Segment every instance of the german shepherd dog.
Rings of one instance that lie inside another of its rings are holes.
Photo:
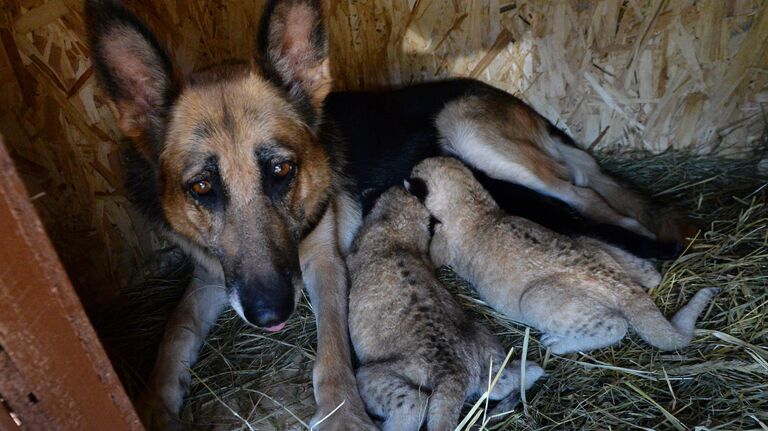
[[[248,323],[272,332],[282,330],[305,287],[318,321],[318,347],[313,376],[317,413],[312,423],[325,430],[374,429],[357,392],[348,339],[347,318],[348,285],[344,257],[361,223],[363,213],[388,186],[402,183],[416,163],[429,156],[450,154],[472,167],[510,212],[521,212],[546,225],[605,237],[637,254],[654,256],[674,252],[677,246],[659,240],[681,241],[686,232],[672,217],[662,216],[644,199],[600,171],[594,159],[523,102],[506,93],[474,80],[456,80],[431,83],[378,93],[331,93],[327,37],[318,0],[285,0],[268,2],[253,58],[243,62],[229,62],[182,77],[149,29],[117,0],[86,0],[85,9],[95,72],[112,105],[118,127],[130,141],[126,183],[131,200],[197,262],[194,280],[168,324],[147,393],[139,406],[147,428],[179,427],[176,420],[190,377],[188,372],[208,331],[228,304]]]

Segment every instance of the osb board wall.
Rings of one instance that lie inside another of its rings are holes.
[[[335,39],[336,76],[346,87],[357,88],[422,81],[439,76],[472,76],[520,96],[584,145],[619,146],[660,151],[667,148],[694,148],[703,152],[718,146],[745,146],[759,137],[765,128],[761,104],[768,103],[768,4],[764,1],[685,1],[681,0],[617,1],[385,0],[336,2],[331,6],[331,33]]]
[[[497,0],[331,0],[325,2],[332,41],[332,65],[339,89],[374,88],[451,76],[473,76],[518,95],[586,146],[644,148],[656,151],[671,147],[708,151],[718,146],[745,147],[763,133],[762,103],[768,102],[768,3],[754,0],[501,1]],[[106,301],[145,267],[159,243],[130,208],[121,191],[120,145],[112,116],[96,88],[86,48],[80,0],[0,0],[0,127],[54,242],[87,305]],[[264,1],[216,0],[136,1],[126,2],[154,28],[184,72],[229,57],[248,57]]]

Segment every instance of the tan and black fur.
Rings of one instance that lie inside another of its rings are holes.
[[[542,343],[557,354],[590,350],[611,345],[622,339],[629,327],[633,327],[646,342],[665,351],[686,347],[692,338],[697,318],[718,289],[701,289],[669,322],[661,313],[643,288],[654,288],[660,280],[659,274],[651,264],[620,249],[590,238],[580,237],[570,238],[544,228],[531,221],[504,213],[461,162],[453,158],[439,157],[425,160],[415,167],[408,182],[410,190],[421,199],[439,223],[435,228],[430,253],[435,265],[450,265],[457,273],[471,282],[478,292],[491,306],[511,319],[530,325],[543,332]]]
[[[169,323],[146,395],[139,406],[147,428],[168,429],[182,426],[176,419],[189,381],[188,367],[193,363],[203,339],[227,303],[246,321],[269,330],[279,330],[292,313],[301,289],[306,286],[319,323],[318,358],[314,375],[319,420],[342,404],[338,412],[324,421],[320,429],[376,429],[365,413],[357,393],[346,334],[346,270],[336,241],[339,236],[336,219],[350,211],[343,207],[349,199],[339,195],[347,181],[340,172],[343,162],[340,149],[326,145],[322,123],[321,104],[330,90],[326,40],[317,2],[296,0],[269,3],[257,51],[252,59],[218,65],[182,78],[152,33],[117,0],[86,1],[86,13],[95,70],[112,103],[118,126],[131,141],[126,182],[132,200],[178,244],[192,256],[198,264],[192,284]]]
[[[314,422],[335,410],[318,429],[374,429],[357,394],[347,334],[347,281],[343,257],[361,223],[365,206],[391,185],[400,184],[416,163],[431,155],[455,153],[477,169],[511,185],[514,181],[551,196],[559,196],[599,223],[614,223],[627,228],[612,238],[627,248],[651,242],[656,223],[647,221],[645,201],[601,191],[598,182],[607,180],[586,153],[573,147],[555,154],[548,149],[556,130],[518,99],[475,80],[457,80],[424,84],[381,93],[331,92],[328,45],[318,0],[269,0],[253,56],[183,76],[149,29],[117,0],[86,0],[85,7],[94,70],[113,108],[117,126],[131,143],[126,160],[126,184],[131,200],[196,262],[196,277],[167,327],[155,369],[141,407],[145,423],[152,429],[178,426],[176,419],[199,347],[219,313],[229,305],[247,322],[270,331],[280,330],[293,311],[300,289],[306,288],[318,321],[318,352],[314,372],[315,397],[319,408]],[[465,104],[484,109],[517,109],[483,124],[473,122]],[[469,139],[472,127],[498,128],[499,140]],[[434,120],[450,115],[462,129]],[[536,180],[556,176],[560,182]],[[548,212],[545,205],[533,215]],[[516,122],[520,115],[528,122]]]
[[[349,326],[352,343],[361,364],[357,372],[358,387],[369,412],[383,419],[383,430],[400,431],[418,431],[424,422],[429,430],[453,430],[456,426],[465,400],[478,398],[488,387],[489,376],[495,376],[505,358],[505,351],[488,329],[467,317],[448,292],[435,277],[429,257],[429,211],[401,187],[393,187],[381,195],[366,219],[347,259],[350,276]],[[521,381],[521,364],[516,361],[506,368],[489,395],[492,400],[505,400],[503,409],[508,411],[518,398]],[[527,389],[544,373],[536,364],[527,364],[525,380]]]

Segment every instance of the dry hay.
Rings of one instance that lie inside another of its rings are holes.
[[[663,263],[664,281],[650,293],[668,316],[680,307],[699,289],[712,286],[724,289],[703,315],[692,346],[677,352],[659,352],[631,334],[618,345],[584,354],[548,355],[539,344],[537,332],[533,331],[527,346],[529,359],[544,364],[548,376],[527,393],[527,404],[490,429],[764,429],[768,423],[768,202],[768,175],[758,173],[758,162],[765,154],[743,154],[741,159],[694,155],[671,151],[658,155],[602,156],[606,170],[617,172],[663,201],[688,210],[704,227],[698,239],[677,261]],[[315,345],[315,325],[309,306],[304,300],[285,331],[273,336],[248,327],[231,313],[222,317],[193,369],[194,379],[182,417],[203,429],[251,429],[263,430],[297,428],[313,413],[311,370]],[[133,321],[115,328],[121,344],[139,341],[144,347],[130,351],[147,352],[162,326],[162,310],[166,311],[188,279],[174,275],[134,291],[137,308],[124,308]],[[506,320],[486,307],[465,283],[443,268],[438,273],[475,317],[487,323],[502,339],[506,347],[515,349],[514,357],[520,356],[525,327]],[[125,380],[133,391],[138,387],[132,372]]]

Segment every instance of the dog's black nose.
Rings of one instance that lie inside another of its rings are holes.
[[[256,326],[275,332],[281,330],[293,311],[295,304],[295,290],[290,273],[282,276],[271,276],[241,284],[238,288],[238,294],[242,308],[243,316],[248,322]]]

